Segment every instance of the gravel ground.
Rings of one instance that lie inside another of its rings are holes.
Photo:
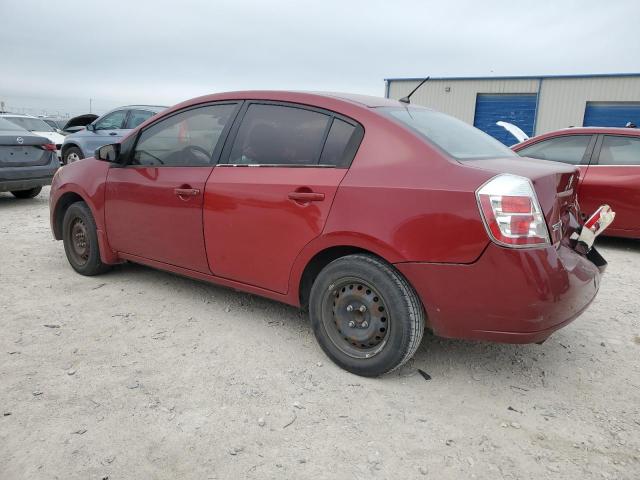
[[[427,335],[414,359],[401,370],[380,379],[364,379],[338,369],[321,353],[304,314],[281,304],[136,265],[125,264],[100,277],[86,278],[74,273],[65,259],[62,243],[52,240],[48,223],[47,188],[37,199],[20,201],[0,193],[0,479],[131,479],[324,478],[635,479],[640,478],[640,242],[604,239],[599,248],[610,264],[596,301],[584,315],[541,345],[512,346],[438,339]],[[418,368],[432,376],[425,381]]]

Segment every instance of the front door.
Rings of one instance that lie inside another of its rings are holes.
[[[338,187],[357,148],[353,148],[353,138],[359,143],[360,126],[345,119],[335,117],[332,113],[285,104],[250,103],[233,139],[225,148],[226,162],[215,167],[207,183],[204,210],[204,230],[210,268],[215,275],[281,293],[287,293],[290,271],[297,256],[305,245],[321,234]]]
[[[616,213],[616,218],[606,233],[613,234],[623,234],[634,235],[640,232],[640,137],[629,135],[601,135],[596,144],[593,159],[584,179],[580,191],[580,201],[583,212],[591,213],[602,204],[608,204]]]
[[[83,145],[84,153],[88,156],[93,156],[96,149],[108,144],[118,143],[127,131],[125,128],[125,124],[129,110],[117,110],[107,115],[95,123],[92,130],[87,130],[84,132]]]
[[[127,166],[111,168],[107,177],[105,214],[108,239],[111,246],[116,251],[205,273],[210,273],[204,243],[202,216],[202,208],[206,182],[219,155],[222,141],[237,110],[237,103],[223,103],[194,108],[161,119],[143,130],[129,156]]]

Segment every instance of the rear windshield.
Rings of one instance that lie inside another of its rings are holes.
[[[0,117],[0,131],[16,131],[23,132],[26,130],[22,128],[21,128],[15,124],[5,119]]]
[[[501,157],[513,157],[517,155],[497,140],[478,129],[462,121],[448,115],[425,108],[410,106],[404,107],[382,107],[378,110],[386,116],[398,121],[439,147],[455,159],[467,160]]]
[[[55,130],[52,127],[42,120],[41,119],[25,117],[4,117],[9,121],[21,127],[26,130],[33,131],[38,131],[51,132]]]

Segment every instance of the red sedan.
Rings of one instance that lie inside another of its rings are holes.
[[[594,300],[606,262],[592,249],[577,253],[575,237],[582,227],[576,201],[577,167],[523,159],[482,132],[442,113],[385,99],[344,95],[262,91],[215,94],[184,102],[143,123],[120,143],[99,148],[96,156],[61,168],[53,181],[50,199],[51,224],[55,239],[62,239],[70,265],[80,274],[95,275],[122,261],[136,262],[308,308],[315,335],[326,354],[341,367],[360,375],[377,376],[404,364],[418,348],[425,326],[440,336],[519,343],[540,342],[579,315]]]
[[[585,128],[568,128],[544,134],[527,140],[512,147],[520,155],[533,158],[553,160],[577,166],[581,170],[577,188],[580,206],[587,213],[602,204],[609,204],[616,212],[615,221],[607,231],[607,235],[634,238],[640,238],[640,130],[635,128],[614,128],[589,127]]]

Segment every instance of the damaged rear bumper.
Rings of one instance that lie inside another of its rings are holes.
[[[421,298],[428,317],[428,324],[435,334],[443,337],[484,340],[511,343],[535,343],[543,341],[556,330],[571,322],[585,310],[594,298],[599,288],[601,274],[606,267],[606,262],[594,248],[585,257],[566,245],[521,250],[504,248],[492,243],[475,263],[466,265],[414,263],[395,264],[416,290]]]

